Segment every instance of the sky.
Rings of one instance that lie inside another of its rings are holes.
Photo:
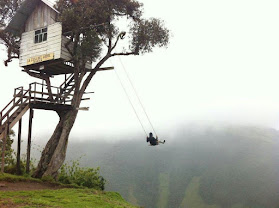
[[[178,126],[185,126],[195,123],[221,125],[227,124],[248,125],[257,125],[279,129],[279,101],[278,84],[279,54],[278,1],[274,0],[265,1],[261,0],[183,0],[164,1],[160,0],[140,0],[144,5],[145,17],[157,17],[163,19],[171,32],[171,38],[168,48],[155,49],[152,53],[134,57],[122,57],[121,61],[128,72],[158,135],[163,137],[176,130]],[[114,71],[99,72],[93,79],[87,91],[94,91],[90,101],[84,101],[82,107],[90,107],[90,111],[80,111],[71,135],[74,139],[79,140],[90,137],[112,140],[117,139],[125,135],[144,135],[143,131],[124,92]],[[12,98],[13,89],[20,86],[28,87],[28,84],[37,80],[24,73],[18,65],[18,61],[14,61],[8,67],[4,67],[3,61],[6,57],[3,46],[0,51],[0,88],[1,92],[0,105],[1,110]],[[38,140],[49,137],[59,119],[54,112],[36,110],[34,117],[34,128],[33,139]],[[131,90],[119,59],[114,58],[105,65],[114,67],[129,93],[147,132],[152,131]],[[27,135],[28,113],[24,117],[24,135]]]

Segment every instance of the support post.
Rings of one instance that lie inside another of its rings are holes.
[[[32,128],[33,113],[33,109],[31,107],[30,109],[29,122],[28,137],[27,150],[27,154],[26,169],[26,171],[27,175],[30,171],[30,158],[31,148],[31,144]]]
[[[16,167],[17,171],[16,169],[18,175],[21,175],[22,174],[21,169],[20,162],[21,146],[21,137],[22,123],[22,119],[19,120],[18,131],[18,137],[17,152],[17,160]]]
[[[1,173],[4,173],[5,161],[5,154],[6,148],[7,138],[9,134],[9,119],[7,119],[7,124],[6,122],[5,128],[3,140],[2,147],[2,153],[1,168]]]

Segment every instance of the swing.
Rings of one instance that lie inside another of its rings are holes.
[[[124,92],[125,92],[126,96],[128,99],[131,106],[132,107],[137,118],[146,136],[146,141],[150,143],[150,146],[156,146],[160,144],[164,144],[166,140],[162,141],[158,140],[158,136],[152,123],[141,101],[129,75],[120,57],[118,57],[124,71],[126,76],[127,77],[130,84],[131,85],[134,92],[146,117],[152,129],[156,136],[156,138],[153,137],[153,133],[151,131],[148,138],[147,132],[133,104],[127,91],[124,86],[122,81],[121,81],[120,77],[117,72],[116,69],[114,70],[117,77],[121,85]]]

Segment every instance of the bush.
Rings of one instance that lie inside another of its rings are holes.
[[[5,169],[8,166],[15,165],[16,161],[15,160],[15,153],[12,148],[12,145],[14,141],[14,140],[11,138],[15,136],[15,134],[13,130],[11,130],[9,136],[7,138],[5,150]],[[0,153],[1,151],[0,157],[1,157],[3,145],[3,140],[0,140]],[[1,159],[0,161],[0,167],[1,165]]]
[[[58,180],[60,183],[67,184],[75,184],[79,186],[97,189],[102,190],[104,190],[105,183],[105,179],[101,176],[100,177],[99,168],[100,167],[96,168],[80,167],[78,161],[72,161],[72,165],[67,164],[67,163],[62,166],[60,170],[60,172],[58,176]]]

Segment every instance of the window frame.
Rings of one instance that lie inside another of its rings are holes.
[[[34,43],[36,44],[41,43],[47,41],[47,35],[48,37],[47,33],[48,29],[49,28],[45,27],[37,30],[35,30],[34,35]]]

